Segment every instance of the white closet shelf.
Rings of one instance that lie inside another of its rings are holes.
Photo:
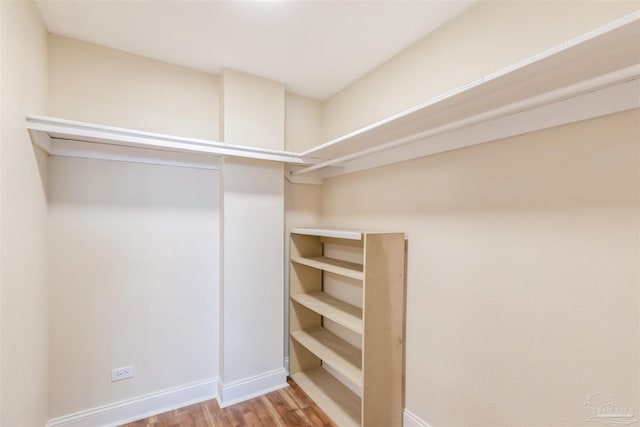
[[[363,326],[362,309],[335,298],[323,292],[314,292],[303,294],[291,295],[291,299],[299,304],[344,327],[352,331],[361,335],[363,334]]]
[[[305,330],[291,331],[291,337],[306,348],[312,353],[345,377],[353,384],[362,389],[363,380],[362,369],[362,352],[357,348],[322,327]]]
[[[640,15],[638,11],[483,77],[433,97],[415,106],[301,153],[267,149],[111,127],[42,116],[27,116],[27,125],[33,141],[51,155],[97,158],[209,168],[219,168],[220,157],[231,156],[284,162],[287,179],[293,182],[320,184],[325,178],[412,159],[640,107]]]
[[[189,138],[95,124],[42,116],[29,115],[26,119],[28,129],[31,135],[32,141],[50,155],[118,160],[145,163],[154,163],[215,169],[219,167],[220,158],[226,156],[267,160],[295,164],[312,164],[314,160],[307,160],[299,154],[285,151],[252,147],[199,139]]]
[[[363,265],[342,260],[335,259],[322,256],[317,257],[292,257],[290,261],[325,271],[333,273],[358,280],[364,280]]]
[[[640,106],[639,90],[640,68],[640,12],[635,12],[483,77],[433,97],[413,107],[301,153],[302,157],[328,159],[306,167],[292,165],[287,168],[289,179],[294,182],[304,182],[313,179],[320,182],[324,178],[376,167],[555,126],[626,110]]]

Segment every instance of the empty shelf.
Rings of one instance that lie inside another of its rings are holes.
[[[328,364],[338,372],[343,375],[352,383],[361,388],[363,383],[362,372],[362,354],[360,350],[330,332],[323,327],[296,331],[291,332],[291,337],[319,358]]]
[[[296,263],[305,265],[358,280],[364,280],[363,265],[346,261],[320,256],[322,257],[311,257],[307,258],[299,257],[292,257],[291,260]]]
[[[291,299],[309,309],[333,321],[350,330],[359,334],[363,333],[362,309],[330,296],[323,292],[313,292],[315,293],[291,295]]]
[[[308,228],[291,228],[291,233],[298,234],[311,235],[315,236],[337,238],[355,240],[362,240],[362,231],[338,230],[310,229]]]
[[[336,425],[343,427],[360,427],[361,423],[361,401],[359,397],[352,392],[338,380],[321,367],[317,367],[309,370],[295,373],[290,376],[327,415],[334,421]]]

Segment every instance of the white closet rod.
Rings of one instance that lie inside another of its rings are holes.
[[[556,90],[495,109],[409,136],[400,138],[381,145],[325,161],[306,168],[289,172],[293,176],[300,175],[330,166],[338,165],[342,163],[413,142],[436,135],[477,124],[500,117],[515,114],[544,105],[549,104],[580,95],[590,91],[598,90],[617,83],[638,79],[640,75],[640,63],[632,66],[584,81]]]

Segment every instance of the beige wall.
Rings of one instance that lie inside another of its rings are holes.
[[[80,159],[51,158],[50,182],[51,268],[51,353],[50,418],[197,381],[208,380],[218,375],[219,203],[219,172],[206,170]],[[49,35],[49,114],[58,117],[190,137],[219,140],[219,77],[57,35]],[[134,364],[135,378],[115,383],[110,382],[110,369]]]
[[[321,144],[322,143],[323,103],[317,100],[292,93],[286,93],[285,100],[285,149],[289,151],[298,152],[302,152]]]
[[[284,254],[284,172],[282,163],[225,157],[223,169],[223,217],[222,286],[220,374],[222,385],[219,399],[225,405],[279,386],[286,385],[286,376],[283,367],[283,297],[284,280],[282,267]],[[222,112],[222,134],[224,142],[282,150],[285,144],[285,95],[284,84],[226,68],[221,78]]]
[[[47,35],[34,4],[30,2],[4,2],[0,3],[0,62],[2,66],[0,70],[0,206],[0,334],[1,338],[0,393],[0,424],[4,427],[42,426],[46,422],[48,407],[48,338],[47,227],[45,186],[46,158],[31,145],[25,126],[26,113],[41,114],[46,113],[47,75]]]
[[[233,391],[234,386],[246,379],[252,379],[282,368],[284,359],[282,330],[284,281],[282,268],[284,253],[284,175],[282,165],[275,162],[241,159],[229,159],[224,166],[224,199],[223,203],[224,233],[223,265],[224,279],[222,283],[224,302],[222,324],[223,328],[221,345],[223,364],[220,375],[225,387],[224,404],[237,398]],[[276,380],[277,384],[284,384],[285,377],[283,371]],[[232,391],[226,393],[230,386]]]
[[[288,338],[289,300],[289,232],[292,228],[299,227],[316,227],[321,224],[320,219],[321,195],[322,187],[317,185],[293,184],[284,179],[284,200],[285,204],[284,215],[285,245],[284,243],[285,254],[283,267],[285,280],[284,305],[285,318],[284,336]],[[288,339],[284,339],[284,350],[285,358],[288,359],[289,355],[289,347]]]
[[[218,333],[219,214],[219,171],[98,160],[51,157],[49,161],[49,218],[51,230],[50,261],[51,314],[50,318],[51,418],[194,382],[217,377]],[[112,368],[134,365],[134,378],[112,383],[110,375]]]
[[[332,226],[405,231],[408,239],[406,367],[406,408],[435,427],[476,425],[583,426],[590,413],[582,403],[593,392],[635,408],[639,401],[638,289],[639,265],[639,171],[640,112],[636,110],[327,180],[322,195],[323,223]]]
[[[253,75],[230,69],[224,69],[221,79],[221,133],[224,142],[241,145],[280,150],[284,150],[285,93],[283,84]]]
[[[51,34],[49,38],[49,114],[56,117],[181,136],[215,140],[219,140],[219,76],[186,68],[65,37]]]
[[[324,105],[324,141],[329,140],[411,107],[430,98],[485,76],[598,27],[620,17],[640,9],[640,2],[610,1],[481,1],[433,33],[417,42],[326,101]]]
[[[317,226],[320,220],[321,196],[322,187],[317,185],[293,184],[285,180],[285,230],[287,231],[295,227],[310,227]]]
[[[138,272],[123,270],[114,285],[112,277],[102,275],[92,287],[81,285],[91,280],[91,271],[105,267],[96,262],[106,256],[111,266],[128,266],[128,258],[119,252],[115,241],[99,246],[91,240],[105,239],[101,230],[112,230],[113,238],[136,242],[127,254],[141,258],[145,250],[153,253],[167,241],[182,241],[172,222],[181,215],[185,222],[203,229],[202,235],[194,240],[193,260],[200,260],[197,250],[206,244],[218,245],[219,240],[203,219],[191,219],[172,189],[155,195],[170,203],[166,206],[129,192],[119,195],[122,175],[131,180],[132,188],[145,191],[140,185],[149,183],[146,177],[188,186],[189,175],[179,169],[126,164],[52,158],[50,216],[53,239],[51,246],[51,286],[56,290],[51,296],[51,418],[66,415],[72,412],[218,375],[218,332],[224,323],[218,317],[218,272],[212,279],[210,270],[201,272],[192,286],[194,295],[205,292],[205,281],[216,296],[205,295],[191,308],[166,281],[153,284],[157,273],[168,278],[192,267],[185,261],[175,265],[161,256],[154,262],[146,258]],[[220,77],[180,67],[57,35],[49,35],[49,115],[71,119],[171,134],[222,140],[221,119],[231,120],[225,128],[244,145],[261,145],[283,149],[285,135],[302,149],[319,142],[320,102],[292,94],[285,94],[283,85],[230,70],[226,70],[226,116],[221,115],[220,105],[224,105]],[[178,323],[198,325],[188,334],[177,338],[165,328],[149,329],[151,323],[164,324],[166,316],[187,312],[191,320]],[[192,362],[185,364],[176,358],[179,348],[163,349],[173,337],[188,351],[192,350],[194,336],[206,337],[207,343]],[[233,356],[228,364],[228,382],[262,372],[260,363],[243,362]],[[108,376],[110,369],[131,364],[135,366],[136,378],[111,385]],[[135,231],[142,224],[139,209],[161,211],[155,223],[161,231],[155,236],[145,228]],[[217,180],[209,179],[209,193],[201,182],[197,187],[204,202],[217,194]],[[252,207],[266,200],[264,196],[244,189],[242,195]],[[158,312],[151,309],[145,298],[155,293],[154,286],[160,286],[167,299],[152,299]],[[243,295],[238,295],[239,308],[228,305],[229,318],[245,313]],[[282,351],[276,349],[267,364],[271,369],[282,365]],[[213,255],[213,246],[207,246],[207,268],[217,268],[218,257]],[[252,339],[232,324],[226,336]],[[281,304],[282,281],[271,274],[279,291],[269,293]],[[283,174],[280,168],[271,178],[283,192]],[[280,194],[280,207],[268,207],[277,214],[282,228],[283,202]],[[273,332],[280,336],[282,321],[274,318]],[[75,268],[78,257],[86,260],[87,268]],[[102,301],[118,302],[118,296],[129,298],[106,308]],[[78,365],[77,372],[69,375],[66,368],[71,363]],[[319,188],[312,188],[314,203],[319,204]],[[97,193],[89,202],[84,199],[84,191]],[[246,167],[240,171],[246,180],[253,173]],[[205,309],[212,318],[193,321],[192,317],[204,316]],[[83,392],[89,384],[97,384],[91,393]],[[82,307],[70,306],[71,299],[82,302]],[[147,307],[138,316],[133,313],[138,306]],[[212,208],[210,220],[218,221],[217,212]],[[259,95],[262,107],[257,110],[254,98]],[[160,371],[160,366],[176,366],[166,372]],[[229,216],[239,218],[247,213],[236,212]],[[261,333],[260,337],[273,340],[271,335]],[[71,353],[75,347],[83,349],[81,353]],[[238,251],[246,253],[246,246],[240,245]],[[247,239],[253,243],[256,235],[248,235]],[[165,352],[158,358],[147,355]],[[168,306],[171,297],[178,302]],[[92,222],[102,224],[95,230]],[[265,127],[272,132],[266,138]]]
[[[288,299],[289,269],[289,229],[296,227],[313,227],[318,225],[320,220],[320,201],[321,187],[316,185],[292,184],[285,178],[284,183],[285,214],[284,218],[285,242],[284,272],[285,280],[284,306],[285,316],[285,329],[284,337],[288,336],[289,303]],[[296,94],[287,93],[285,97],[285,149],[294,152],[302,152],[320,144],[322,140],[322,102]],[[288,359],[289,350],[288,339],[284,339],[284,357]]]

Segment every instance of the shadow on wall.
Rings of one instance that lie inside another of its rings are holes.
[[[218,170],[212,170],[134,163],[117,162],[104,160],[67,158],[63,157],[49,157],[48,168],[48,200],[50,204],[100,205],[142,207],[150,209],[167,208],[217,210],[219,205],[218,194]]]
[[[540,131],[366,171],[327,180],[323,188],[324,200],[323,209],[327,210],[327,200],[332,205],[348,205],[348,215],[367,218],[373,214],[409,216],[422,215],[457,215],[520,211],[518,210],[553,211],[590,207],[626,205],[638,201],[630,198],[633,192],[628,191],[628,183],[637,182],[638,149],[636,144],[635,154],[629,155],[629,144],[640,139],[640,128],[628,126],[630,117],[640,118],[638,109],[608,117],[609,125],[601,126],[602,119]],[[594,153],[606,153],[595,157]]]

